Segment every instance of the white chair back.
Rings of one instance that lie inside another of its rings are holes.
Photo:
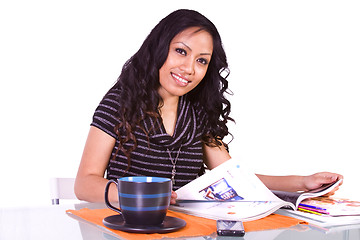
[[[77,199],[76,194],[75,196],[74,190],[75,178],[51,178],[50,181],[50,188],[51,200],[53,205],[58,205],[61,198],[62,199]]]

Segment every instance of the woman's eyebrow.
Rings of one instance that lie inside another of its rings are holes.
[[[191,51],[193,50],[188,46],[188,45],[183,42],[173,42],[175,43],[179,43],[183,45]]]
[[[191,51],[193,50],[188,46],[188,45],[183,42],[173,42],[175,43],[179,43],[183,45]],[[213,55],[210,53],[200,53],[200,55]]]

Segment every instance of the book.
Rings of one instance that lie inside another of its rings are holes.
[[[296,210],[298,203],[290,201],[285,201],[277,196],[267,188],[246,164],[236,159],[229,159],[229,160],[182,187],[176,191],[178,197],[177,204],[169,206],[171,210],[183,212],[188,214],[218,220],[216,219],[233,220],[250,221],[262,218],[267,216],[279,209],[285,207]],[[313,197],[328,193],[341,182],[337,182],[333,185],[325,188],[314,193],[302,193],[300,198],[309,197]]]

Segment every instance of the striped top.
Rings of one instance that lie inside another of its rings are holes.
[[[149,118],[144,121],[144,127],[149,133],[149,139],[140,128],[135,129],[135,134],[137,141],[137,148],[131,153],[131,168],[125,173],[128,163],[126,157],[120,149],[114,158],[118,148],[119,140],[114,128],[119,124],[119,120],[116,116],[119,105],[117,98],[119,94],[119,90],[113,87],[104,97],[95,111],[91,125],[100,129],[111,136],[115,138],[116,142],[107,168],[107,179],[116,179],[125,176],[146,176],[163,177],[172,178],[172,173],[173,165],[168,154],[170,154],[174,162],[178,154],[176,165],[175,184],[172,188],[175,190],[195,179],[200,174],[203,163],[203,154],[201,138],[203,134],[203,127],[204,115],[184,97],[180,97],[178,108],[178,117],[173,136],[168,135],[162,123],[161,122],[155,123]],[[150,129],[156,129],[155,131]]]

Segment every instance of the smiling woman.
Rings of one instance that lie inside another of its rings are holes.
[[[212,162],[213,167],[230,158],[221,139],[229,134],[226,124],[230,119],[230,104],[224,95],[228,86],[227,79],[220,74],[228,66],[219,33],[213,23],[195,10],[177,10],[160,21],[150,33],[138,51],[127,61],[117,82],[104,97],[95,113],[79,169],[75,186],[76,193],[79,198],[90,201],[103,201],[104,188],[107,181],[104,177],[106,172],[107,179],[115,179],[123,176],[142,175],[172,178],[174,191],[195,178],[203,172],[204,157],[203,152],[204,146],[224,150],[217,163]],[[110,188],[112,200],[117,200],[116,191]]]

